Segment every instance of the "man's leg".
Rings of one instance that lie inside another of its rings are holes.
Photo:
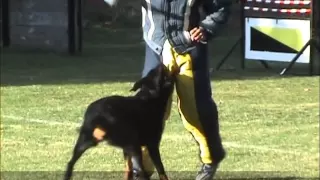
[[[200,171],[197,179],[202,180],[212,179],[219,164],[225,156],[225,152],[222,145],[219,131],[218,114],[217,107],[211,96],[211,89],[207,54],[207,49],[206,45],[199,44],[198,47],[187,54],[181,55],[174,53],[174,57],[178,67],[180,67],[180,72],[177,78],[177,83],[176,85],[178,97],[178,104],[179,112],[185,128],[191,133],[199,145],[200,153],[200,158],[204,165],[201,172]]]

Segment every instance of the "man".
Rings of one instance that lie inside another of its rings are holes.
[[[178,98],[178,107],[185,129],[191,133],[199,145],[200,153],[200,158],[203,164],[196,178],[198,180],[207,180],[212,179],[217,169],[219,164],[225,158],[225,152],[222,145],[219,131],[218,114],[217,106],[212,98],[208,62],[208,49],[207,42],[215,36],[222,25],[226,23],[230,14],[231,0],[144,0],[142,7],[142,17],[143,37],[146,43],[144,70],[142,74],[144,76],[154,67],[159,63],[164,63],[171,71],[179,69],[176,87]]]
[[[200,158],[203,165],[196,178],[198,180],[207,180],[212,179],[217,169],[219,164],[225,157],[225,152],[222,145],[219,131],[218,114],[217,106],[212,98],[208,62],[208,41],[215,37],[221,26],[227,22],[230,12],[231,0],[143,0],[142,5],[142,18],[143,38],[146,43],[144,68],[142,74],[143,77],[154,67],[159,63],[163,63],[172,71],[180,70],[177,76],[176,88],[178,97],[178,107],[185,129],[191,133],[199,145],[200,153]],[[148,159],[147,151],[143,151],[144,158]],[[145,168],[150,170],[150,167]]]

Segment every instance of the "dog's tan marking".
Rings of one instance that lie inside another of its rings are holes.
[[[99,127],[96,127],[93,132],[93,137],[97,139],[99,141],[103,140],[104,136],[106,135],[106,131],[103,129]]]
[[[125,169],[125,173],[124,178],[125,180],[129,180],[133,178],[131,177],[132,175],[132,166],[131,159],[128,155],[127,159],[125,159],[126,163],[125,161],[125,167],[126,165]]]

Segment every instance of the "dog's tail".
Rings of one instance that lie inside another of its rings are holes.
[[[96,126],[105,127],[107,126],[105,119],[106,118],[102,116],[98,116],[94,118],[90,124],[94,124],[95,126],[96,128]],[[79,133],[83,130],[83,131],[87,131],[90,132],[92,126],[87,124],[84,124],[79,127],[76,127],[76,132]]]

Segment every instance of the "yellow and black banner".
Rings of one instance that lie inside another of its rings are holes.
[[[264,60],[275,61],[290,62],[299,52],[311,37],[311,28],[312,0],[245,0],[243,4],[245,20],[244,26],[245,30],[245,58],[253,60]],[[307,48],[297,61],[301,63],[309,63],[310,55],[310,48]]]

